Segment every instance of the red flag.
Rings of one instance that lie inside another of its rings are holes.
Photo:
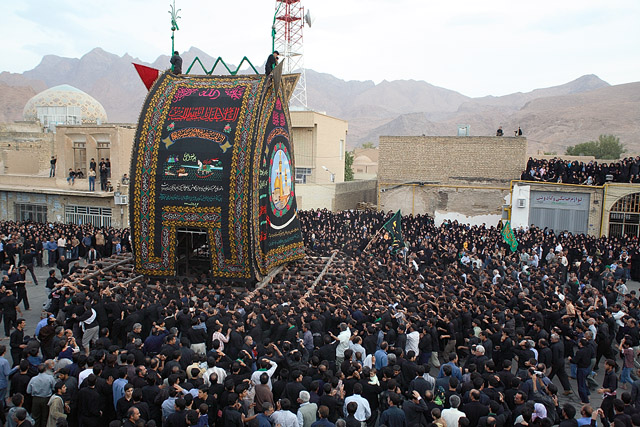
[[[160,70],[142,65],[134,63],[132,63],[144,84],[149,91],[151,87],[160,74]]]

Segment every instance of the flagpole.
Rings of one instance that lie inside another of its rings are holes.
[[[383,227],[379,229],[370,241],[363,251],[363,254],[367,252],[370,247],[377,239],[381,233],[381,232],[384,228]]]

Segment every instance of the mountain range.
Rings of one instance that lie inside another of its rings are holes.
[[[585,75],[563,85],[495,97],[491,96],[472,98],[452,90],[435,86],[423,81],[407,80],[386,81],[376,84],[372,81],[346,81],[332,75],[306,69],[308,108],[349,121],[348,147],[354,147],[365,142],[377,144],[379,135],[456,135],[458,125],[470,125],[471,135],[494,135],[498,126],[503,126],[506,135],[521,127],[529,142],[529,152],[534,154],[540,151],[563,153],[567,146],[595,139],[601,134],[613,134],[620,137],[630,153],[640,153],[640,82],[612,86],[594,75]],[[129,123],[137,121],[146,92],[131,63],[135,62],[163,70],[169,67],[169,56],[161,56],[149,64],[127,54],[120,56],[95,48],[80,58],[66,58],[53,55],[44,56],[40,64],[33,69],[20,74],[0,72],[0,122],[21,120],[23,107],[31,96],[47,88],[62,84],[70,84],[88,93],[103,104],[112,123]],[[208,67],[214,63],[215,57],[193,47],[182,54],[185,72],[196,56]],[[220,64],[214,72],[227,75],[226,69]],[[202,70],[197,64],[191,73],[202,74]],[[252,69],[244,69],[240,73],[251,73]]]

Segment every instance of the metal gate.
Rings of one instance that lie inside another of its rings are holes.
[[[615,237],[626,236],[631,237],[638,236],[640,231],[640,193],[635,193],[626,196],[617,201],[612,207],[609,216],[609,237]]]
[[[83,206],[67,205],[65,208],[65,222],[81,225],[86,224],[90,224],[97,227],[110,227],[112,220],[112,209],[104,207],[95,207]]]
[[[586,234],[588,230],[590,198],[590,194],[580,193],[548,192],[532,191],[530,197],[530,209],[529,222],[539,227],[543,228],[547,227],[552,229],[557,233],[567,230],[568,231],[575,234]]]

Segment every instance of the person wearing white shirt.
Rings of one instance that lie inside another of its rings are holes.
[[[92,372],[93,374],[93,367],[88,367],[79,373],[78,378],[78,386],[82,385],[82,383]]]
[[[419,354],[419,344],[420,336],[419,332],[415,330],[413,324],[410,324],[408,328],[409,333],[407,333],[406,337],[405,354],[413,350],[417,358]]]
[[[263,373],[267,373],[269,379],[267,385],[270,391],[272,387],[271,377],[275,372],[278,366],[276,362],[265,359],[261,359],[260,364],[260,368],[254,372],[251,376],[251,380],[254,386],[261,384],[260,377]]]
[[[588,328],[591,332],[592,332],[594,341],[596,339],[597,331],[597,329],[595,325],[596,321],[594,318],[590,318],[587,320]]]
[[[627,314],[621,310],[620,306],[617,304],[612,307],[614,311],[612,315],[618,325],[619,326],[623,328],[624,324],[621,319]]]
[[[203,380],[206,386],[210,386],[210,377],[212,373],[215,373],[217,376],[216,384],[224,384],[227,374],[226,370],[222,368],[215,366],[215,360],[213,362],[214,364],[208,364],[211,362],[207,361],[208,369],[204,372],[203,376]]]
[[[501,280],[501,277],[498,270],[494,268],[493,273],[492,284],[495,285],[496,285],[500,284]]]
[[[277,401],[276,403],[278,410],[273,413],[270,417],[271,422],[275,425],[279,425],[282,427],[298,427],[298,420],[297,415],[290,411],[291,405],[289,399],[284,398]]]
[[[338,341],[338,344],[336,348],[336,366],[340,366],[344,360],[344,351],[349,348],[349,342],[351,337],[351,333],[346,323],[341,323],[339,327],[341,331],[337,337],[331,331],[330,334],[333,339]]]
[[[347,410],[347,405],[351,402],[355,402],[358,406],[355,415],[354,415],[357,420],[363,422],[371,417],[371,411],[370,406],[368,401],[361,396],[362,391],[363,387],[361,383],[355,383],[353,389],[353,394],[345,399],[344,404],[344,413],[345,419],[348,415]]]
[[[471,262],[471,259],[467,253],[466,254],[465,252],[460,261],[464,266],[468,266]]]
[[[67,241],[64,235],[61,235],[59,239],[57,240],[58,252],[58,257],[63,256],[61,255],[66,255],[66,243]]]
[[[458,422],[461,417],[466,417],[466,414],[458,409],[460,402],[460,397],[454,394],[449,397],[450,407],[451,408],[442,410],[441,414],[441,418],[445,421],[447,426],[458,426]]]

